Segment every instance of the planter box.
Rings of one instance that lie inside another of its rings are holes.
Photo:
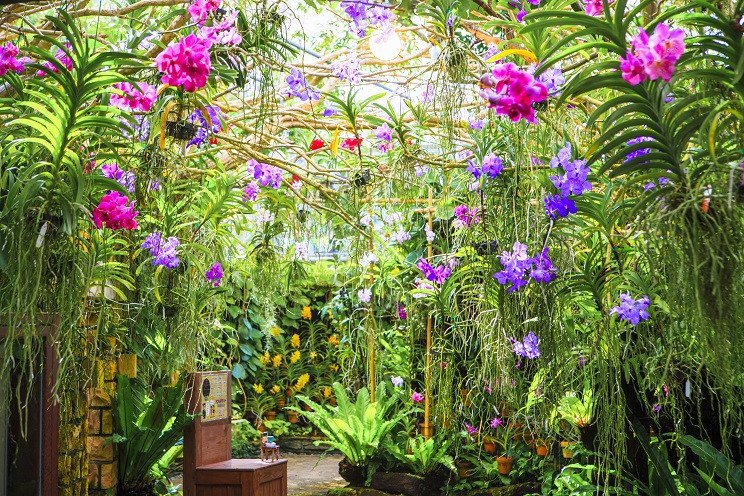
[[[325,437],[319,436],[281,436],[279,441],[283,452],[289,452],[299,454],[315,454],[324,453],[328,447],[323,445],[317,447],[314,443],[315,441],[327,439]],[[334,450],[330,454],[340,454],[338,451]]]

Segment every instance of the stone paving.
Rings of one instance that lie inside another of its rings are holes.
[[[288,495],[293,496],[326,496],[329,489],[343,487],[347,483],[338,475],[338,464],[342,457],[334,455],[328,455],[322,459],[317,455],[300,455],[288,454],[281,457],[288,459]]]

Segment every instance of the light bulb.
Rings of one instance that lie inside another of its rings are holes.
[[[394,30],[387,33],[383,32],[378,33],[370,39],[370,48],[373,55],[378,59],[386,61],[392,60],[398,57],[402,47],[402,43],[400,38]]]

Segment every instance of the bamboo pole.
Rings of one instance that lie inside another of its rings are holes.
[[[375,391],[376,387],[375,380],[375,335],[373,319],[374,317],[374,300],[372,299],[369,306],[367,322],[369,343],[369,348],[368,352],[369,358],[369,381],[370,401],[375,403]],[[370,221],[369,232],[369,248],[370,252],[373,252],[373,225]],[[373,277],[371,273],[367,277],[366,285],[367,289],[371,287],[373,283]]]
[[[431,372],[431,352],[432,344],[431,340],[432,320],[430,310],[427,316],[426,341],[426,354],[425,377],[425,400],[424,423],[422,427],[422,435],[426,438],[430,438],[433,434],[433,427],[430,423],[430,394]],[[432,190],[430,186],[428,193],[428,225],[429,231],[433,231],[433,207]],[[432,241],[428,241],[427,253],[430,262],[433,256],[433,250]]]

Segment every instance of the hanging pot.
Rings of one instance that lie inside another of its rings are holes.
[[[575,442],[562,441],[560,444],[561,444],[562,452],[564,458],[569,459],[573,458],[573,448],[575,444]]]
[[[298,421],[298,413],[294,411],[290,411],[287,413],[288,421],[292,424],[296,424]]]
[[[470,406],[470,402],[467,399],[469,391],[466,389],[461,389],[461,391],[460,391],[463,403],[466,407]]]
[[[497,459],[499,473],[503,475],[507,475],[511,472],[514,460],[514,457],[504,456],[498,456]]]
[[[276,415],[276,411],[272,410],[271,411],[267,411],[265,414],[265,419],[271,421],[275,419]]]
[[[302,410],[307,412],[311,412],[312,411],[312,407],[308,404],[307,403],[303,403],[302,406]]]
[[[181,141],[191,141],[196,135],[198,128],[194,123],[184,120],[179,121],[166,121],[166,135],[171,137],[176,140]]]
[[[420,423],[420,425],[421,435],[427,438],[433,437],[434,434],[435,424],[431,422],[428,423],[430,424]]]
[[[518,423],[519,422],[515,422],[513,423],[509,423],[508,427],[514,430],[513,440],[521,440],[523,439],[523,435],[522,424]]]
[[[264,424],[262,423],[260,423],[257,428],[258,431],[264,433],[262,432],[266,432],[266,428]]]
[[[497,446],[496,445],[493,441],[488,440],[483,442],[484,450],[487,453],[492,454],[496,453]]]
[[[337,406],[337,401],[335,397],[331,397],[330,399],[329,397],[328,403],[332,405],[333,406]]]
[[[285,394],[288,398],[293,396],[293,390],[289,388],[285,390]]]
[[[524,440],[529,449],[534,449],[535,447],[536,442],[534,437],[532,433],[530,432],[526,432],[523,437]]]
[[[276,406],[278,409],[282,409],[286,406],[286,402],[284,398],[282,397],[276,400]]]
[[[537,455],[541,457],[545,457],[546,456],[548,452],[548,448],[550,444],[550,441],[543,439],[538,439],[536,443],[536,449]]]

